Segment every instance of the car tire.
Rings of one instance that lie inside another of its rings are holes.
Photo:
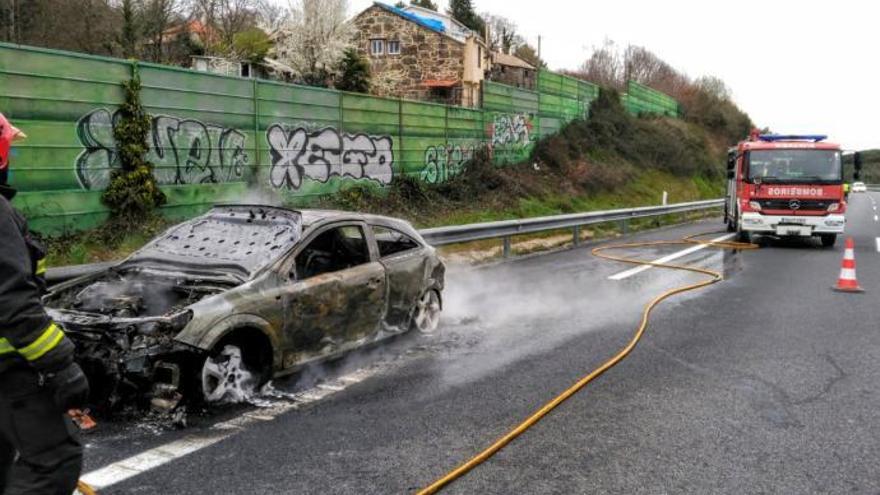
[[[439,293],[435,290],[431,289],[422,294],[419,298],[413,310],[411,321],[411,328],[422,333],[431,333],[436,330],[439,324],[441,309],[441,305]]]
[[[820,238],[822,246],[826,248],[830,248],[834,246],[836,242],[837,238],[837,234],[820,234]]]
[[[193,371],[192,382],[193,400],[203,404],[216,404],[245,402],[257,394],[261,387],[267,383],[270,377],[270,368],[260,364],[250,353],[250,349],[245,348],[237,342],[221,341],[212,351],[201,358]]]

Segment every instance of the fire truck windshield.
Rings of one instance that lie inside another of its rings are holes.
[[[753,150],[748,153],[748,177],[750,182],[783,183],[840,183],[842,179],[842,165],[840,151],[834,150],[799,149],[776,149],[772,150]]]

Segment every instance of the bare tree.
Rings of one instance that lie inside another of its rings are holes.
[[[294,0],[290,7],[291,16],[276,38],[276,52],[278,60],[293,69],[302,82],[312,85],[325,86],[334,69],[344,54],[344,50],[350,46],[354,33],[354,26],[346,21],[348,6],[347,0]]]
[[[271,0],[259,0],[259,4],[257,10],[258,13],[257,26],[271,34],[278,31],[289,21],[290,15],[289,9]]]
[[[165,45],[171,41],[165,32],[176,22],[181,21],[182,2],[178,0],[143,0],[143,5],[141,10],[143,33],[148,38],[149,44],[146,54],[147,58],[155,62],[163,62],[165,57]]]
[[[579,76],[584,79],[598,84],[603,86],[615,88],[622,88],[625,84],[624,63],[621,58],[619,51],[613,41],[606,39],[604,43],[601,47],[594,47],[593,52],[589,58],[582,64],[578,71]]]
[[[490,13],[483,13],[481,15],[489,29],[489,47],[491,51],[509,54],[524,43],[524,39],[517,33],[517,25],[512,21],[502,16],[494,15]]]
[[[732,101],[732,93],[730,89],[722,79],[708,75],[699,77],[694,84],[701,90],[721,100],[728,101]]]

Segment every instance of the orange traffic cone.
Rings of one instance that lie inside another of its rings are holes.
[[[847,238],[845,246],[845,253],[839,278],[837,284],[833,289],[842,292],[864,292],[857,282],[856,271],[856,263],[854,255],[854,242],[852,238]]]

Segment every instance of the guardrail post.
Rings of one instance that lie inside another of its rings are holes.
[[[577,225],[573,227],[573,245],[575,246],[580,246],[581,226]]]
[[[502,252],[503,258],[509,258],[511,253],[511,240],[510,236],[506,236],[504,237],[503,238],[503,250]]]
[[[619,224],[619,228],[620,230],[623,235],[627,235],[628,233],[628,221],[629,220],[625,219],[624,220],[620,220]]]

